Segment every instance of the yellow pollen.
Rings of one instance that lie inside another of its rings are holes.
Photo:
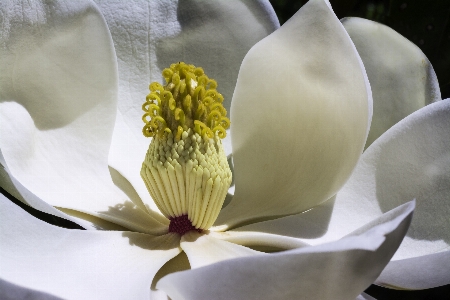
[[[150,84],[150,93],[142,107],[144,111],[142,119],[145,124],[143,130],[144,136],[153,138],[151,142],[141,169],[141,175],[151,196],[162,213],[169,219],[186,215],[195,228],[205,230],[211,227],[217,218],[232,180],[232,176],[221,141],[226,135],[226,129],[230,127],[230,122],[226,115],[226,111],[222,104],[223,96],[217,92],[217,82],[205,75],[203,69],[180,62],[163,70],[162,74],[166,81],[165,87],[155,82]]]
[[[180,126],[185,132],[190,128],[196,133],[200,135],[206,135],[211,138],[217,133],[220,138],[224,138],[227,135],[225,130],[229,128],[230,122],[226,115],[227,113],[222,104],[223,100],[223,96],[217,92],[217,82],[205,75],[203,69],[182,62],[169,66],[171,67],[163,70],[162,75],[166,81],[165,87],[156,82],[151,83],[149,87],[150,91],[142,107],[145,113],[143,117],[144,124],[143,133],[145,137],[152,137],[156,135],[161,137],[165,134],[172,132],[177,139]]]

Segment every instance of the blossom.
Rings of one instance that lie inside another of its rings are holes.
[[[0,135],[2,186],[20,200],[40,210],[69,219],[88,229],[106,229],[80,231],[57,228],[32,218],[2,198],[1,223],[2,247],[0,277],[10,282],[66,298],[148,299],[151,284],[173,298],[289,298],[297,296],[325,299],[347,299],[358,296],[387,267],[378,282],[407,289],[448,283],[448,274],[439,274],[438,264],[448,261],[447,205],[448,193],[448,132],[449,100],[429,105],[410,115],[376,140],[360,158],[371,123],[371,91],[363,65],[354,45],[325,0],[312,0],[274,34],[252,45],[278,27],[273,12],[266,2],[151,2],[98,4],[100,8],[88,2],[21,3],[3,7]],[[184,61],[205,59],[201,65],[225,86],[223,93],[228,104],[234,91],[230,114],[234,173],[236,189],[229,204],[222,210],[215,226],[208,233],[167,234],[169,221],[159,214],[138,173],[149,142],[141,137],[141,105],[150,78],[157,79],[160,70],[181,57]],[[405,202],[417,198],[419,218],[414,220],[397,260],[387,264],[407,231],[415,204]],[[349,32],[362,58],[371,48],[357,42],[364,34],[358,33],[358,19],[345,24],[349,29],[355,21],[355,33]],[[433,273],[415,277],[414,268],[422,268],[426,262]],[[440,223],[433,231],[426,222],[431,214]],[[429,90],[418,85],[428,100]],[[436,79],[429,75],[424,81],[433,83]],[[261,252],[287,250],[270,255]],[[432,70],[425,60],[423,69]]]

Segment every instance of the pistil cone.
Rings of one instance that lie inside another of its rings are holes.
[[[169,219],[186,215],[196,229],[206,230],[213,225],[221,209],[232,179],[232,175],[220,139],[217,135],[211,138],[194,133],[190,128],[181,134],[179,141],[170,133],[161,137],[155,136],[150,145],[141,169],[141,175],[151,196],[162,213]]]

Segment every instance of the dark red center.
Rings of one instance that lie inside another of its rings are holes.
[[[182,215],[182,216],[170,218],[169,232],[172,232],[177,233],[182,236],[183,235],[188,232],[192,230],[196,230],[200,233],[203,231],[200,229],[198,229],[193,226],[187,215]]]

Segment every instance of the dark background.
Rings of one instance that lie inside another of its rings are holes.
[[[450,98],[450,0],[329,0],[335,13],[340,19],[346,17],[361,17],[382,23],[392,28],[414,43],[423,51],[430,61],[437,75],[440,84],[442,99]],[[415,300],[422,299],[432,300],[443,299],[450,300],[450,285],[419,291],[401,291],[388,289],[373,285],[367,289],[366,293],[379,300],[389,299],[402,300]],[[269,0],[276,12],[281,25],[289,19],[308,0]]]
[[[338,18],[351,16],[360,17],[386,24],[407,38],[421,48],[432,64],[437,75],[441,89],[442,99],[450,98],[450,0],[329,0]],[[372,285],[365,292],[379,300],[389,299],[402,300],[430,300],[443,299],[450,300],[450,285],[419,291],[400,291],[388,289]],[[33,209],[15,199],[0,187],[0,192],[27,211],[38,218],[54,225],[67,228],[82,229],[77,225],[71,222]],[[277,14],[281,24],[288,20],[307,0],[270,0]]]

